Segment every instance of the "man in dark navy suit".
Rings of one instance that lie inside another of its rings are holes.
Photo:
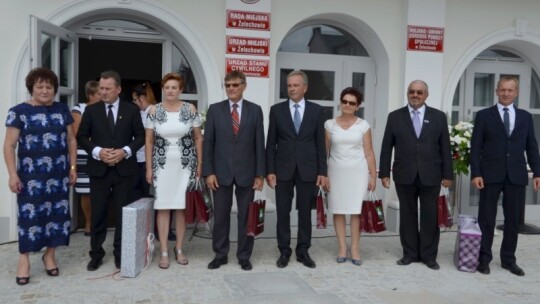
[[[318,186],[327,187],[327,164],[324,132],[323,109],[319,105],[304,99],[304,95],[307,90],[308,84],[307,75],[301,71],[292,71],[287,77],[287,91],[289,96],[288,100],[278,103],[271,107],[266,151],[267,183],[271,188],[275,188],[277,219],[277,237],[280,256],[276,263],[279,268],[287,267],[292,251],[290,245],[291,238],[290,219],[293,198],[296,190],[296,207],[298,211],[298,239],[295,251],[297,260],[307,267],[315,269],[316,265],[307,252],[311,245],[312,226],[311,221],[311,208]]]
[[[496,92],[499,100],[496,105],[480,111],[476,114],[471,144],[471,176],[473,186],[480,190],[480,197],[478,215],[478,220],[482,235],[479,263],[477,270],[483,274],[490,274],[489,264],[493,259],[491,250],[496,220],[497,205],[500,194],[503,193],[502,205],[504,216],[504,234],[500,252],[501,266],[517,276],[524,276],[524,271],[516,263],[515,251],[517,247],[520,211],[520,206],[525,198],[525,191],[528,181],[527,162],[533,173],[533,187],[536,192],[540,186],[540,159],[537,141],[535,135],[532,115],[526,111],[516,107],[513,102],[518,96],[519,84],[518,79],[511,77],[502,77],[498,82]]]
[[[392,167],[392,171],[400,206],[400,239],[403,249],[403,257],[397,261],[397,265],[408,265],[414,262],[423,262],[431,269],[438,270],[440,267],[436,260],[440,235],[440,231],[437,222],[437,202],[440,191],[441,184],[445,187],[450,187],[453,178],[452,163],[448,127],[445,114],[441,111],[424,104],[429,95],[428,86],[424,81],[416,80],[410,83],[407,91],[408,105],[390,113],[388,117],[381,149],[379,177],[384,187],[389,189],[392,153],[394,149],[394,161]],[[418,227],[418,200],[420,204],[420,227]]]

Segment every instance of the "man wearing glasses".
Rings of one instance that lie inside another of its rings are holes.
[[[215,257],[208,265],[208,269],[216,269],[223,265],[228,263],[230,220],[230,216],[234,190],[236,195],[238,228],[238,243],[236,256],[241,269],[248,271],[252,269],[250,259],[254,244],[254,236],[247,236],[248,207],[254,198],[254,190],[261,191],[263,187],[265,168],[264,131],[262,108],[258,105],[242,98],[247,85],[245,75],[238,71],[232,71],[225,76],[224,80],[226,92],[228,99],[211,105],[208,110],[204,131],[203,156],[203,175],[206,179],[207,187],[213,191],[214,201],[214,227],[212,241]]]
[[[442,111],[426,106],[425,101],[428,96],[428,86],[424,81],[416,80],[409,84],[407,95],[408,99],[408,105],[389,114],[383,139],[381,150],[379,174],[383,187],[390,188],[390,172],[392,171],[400,207],[400,238],[403,249],[403,257],[397,261],[397,265],[408,265],[414,262],[422,262],[431,269],[436,270],[440,268],[436,261],[440,232],[437,222],[437,201],[441,186],[448,187],[452,184],[453,174],[451,152],[447,121],[445,115]],[[418,199],[420,203],[420,227],[418,227]],[[395,150],[393,165],[391,167],[392,150]]]

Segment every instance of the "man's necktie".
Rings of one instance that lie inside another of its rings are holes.
[[[233,131],[234,135],[237,135],[239,130],[239,123],[240,125],[239,114],[237,108],[238,108],[238,104],[234,104],[232,105],[233,109],[231,114],[232,116]]]
[[[107,114],[109,125],[111,132],[113,132],[115,127],[114,115],[112,109],[113,105],[111,104],[112,105],[108,105],[108,112]]]
[[[419,115],[419,111],[415,110],[413,110],[413,116],[412,120],[415,131],[417,138],[419,138],[421,131],[421,124]]]
[[[301,122],[300,114],[298,108],[301,107],[297,104],[294,104],[295,109],[294,114],[293,120],[296,132],[298,134],[300,128]]]
[[[503,121],[505,128],[506,131],[508,136],[510,135],[510,126],[509,109],[506,107],[503,108],[504,113],[503,117]]]

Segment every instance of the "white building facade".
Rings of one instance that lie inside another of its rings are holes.
[[[194,102],[202,113],[211,104],[227,98],[221,82],[227,70],[241,67],[248,60],[252,65],[245,97],[263,107],[266,127],[270,106],[285,99],[284,83],[286,74],[293,69],[302,69],[308,73],[310,80],[307,97],[325,107],[328,118],[339,115],[339,94],[346,86],[354,86],[364,91],[365,99],[361,116],[372,125],[377,161],[388,112],[406,105],[405,91],[410,80],[421,79],[428,83],[430,94],[426,104],[448,113],[449,122],[473,120],[475,112],[496,103],[494,91],[497,80],[504,75],[514,75],[521,80],[518,106],[534,114],[538,139],[540,134],[540,18],[540,2],[535,0],[504,1],[500,0],[294,0],[85,0],[0,0],[0,35],[3,44],[0,59],[0,81],[5,89],[0,92],[0,117],[5,118],[9,108],[30,98],[24,86],[24,77],[33,66],[48,66],[59,75],[61,83],[57,99],[71,106],[84,98],[83,87],[87,80],[97,79],[101,71],[111,69],[118,71],[124,80],[123,89],[129,99],[129,88],[141,81],[151,81],[159,93],[159,81],[164,73],[175,71],[184,73],[188,81],[182,99]],[[17,239],[16,197],[8,189],[8,175],[4,165],[0,171],[0,184],[4,198],[0,206],[0,243]],[[477,212],[478,194],[470,188],[468,178],[464,177],[459,189],[462,212],[472,214]],[[528,189],[526,200],[526,220],[540,220],[539,198]],[[241,13],[255,12],[258,17],[245,29],[231,24],[231,17],[246,18]],[[394,190],[383,191],[379,184],[378,191],[386,204],[398,200]],[[230,37],[251,41],[254,47],[238,51]],[[265,195],[271,199],[274,193],[265,187]],[[3,143],[5,130],[0,135]]]

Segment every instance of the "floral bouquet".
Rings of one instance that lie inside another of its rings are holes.
[[[455,174],[469,175],[470,151],[470,145],[473,129],[473,123],[461,121],[453,126],[449,126],[450,139],[453,163],[453,169]]]

